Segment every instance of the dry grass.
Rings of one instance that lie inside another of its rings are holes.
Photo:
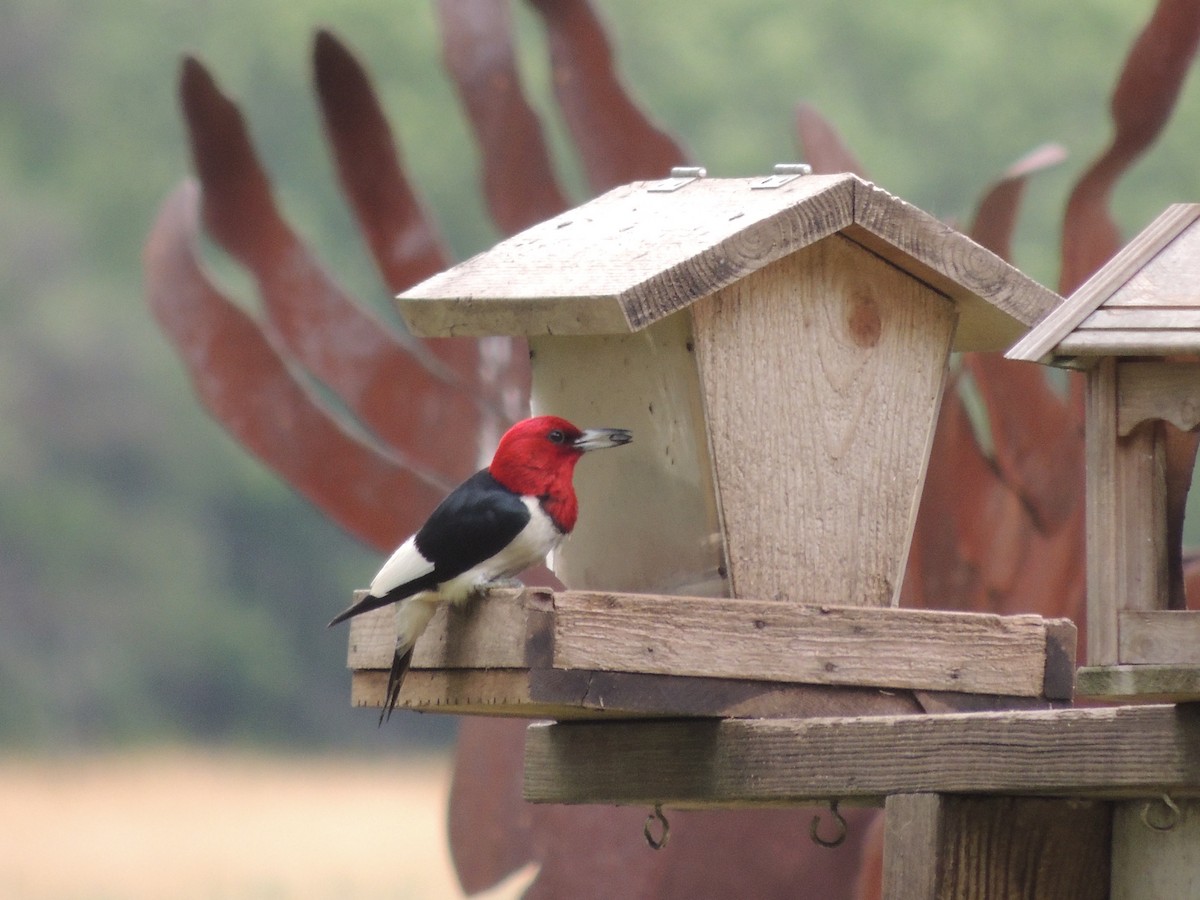
[[[146,898],[410,898],[428,900],[461,896],[446,848],[444,816],[449,783],[449,761],[441,759],[367,761],[318,758],[281,758],[191,751],[52,760],[0,760],[0,897],[27,900],[135,900]],[[503,896],[519,896],[520,884],[504,888]]]

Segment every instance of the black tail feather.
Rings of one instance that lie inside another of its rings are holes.
[[[379,718],[379,727],[389,718],[397,704],[400,691],[404,677],[408,670],[412,661],[413,647],[410,647],[402,653],[398,647],[394,652],[393,660],[389,675],[384,705]]]
[[[357,602],[336,616],[328,623],[327,627],[332,627],[357,615],[368,612],[393,602],[399,599],[389,594],[383,597],[377,597],[367,593]]]

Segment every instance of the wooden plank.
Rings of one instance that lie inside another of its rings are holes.
[[[589,711],[659,717],[786,718],[838,715],[890,715],[922,713],[923,706],[910,691],[794,684],[777,684],[761,681],[700,678],[582,670],[540,669],[530,671],[529,697],[537,703],[574,709],[573,718],[587,718]],[[994,708],[1009,708],[1023,698],[984,698]]]
[[[886,798],[884,827],[883,900],[936,900],[944,869],[943,846],[945,832],[943,814],[945,801],[942,795],[930,793],[893,795]]]
[[[1007,358],[1038,362],[1052,354],[1071,355],[1082,350],[1067,347],[1068,337],[1079,323],[1113,295],[1143,267],[1200,217],[1200,204],[1176,204],[1169,207],[1058,307],[1041,321],[1031,332],[1008,351]],[[1097,352],[1094,345],[1090,349],[1084,348],[1081,352]]]
[[[552,566],[561,581],[573,587],[726,597],[730,592],[693,338],[687,313],[662,319],[636,334],[530,337],[533,412],[558,414],[582,425],[625,427],[634,433],[634,442],[611,453],[590,454],[579,465],[574,478],[581,514],[573,536],[552,556]],[[629,512],[638,509],[636,527],[631,527]],[[603,373],[603,387],[598,389],[594,373]]]
[[[924,794],[887,797],[885,828],[884,897],[888,900],[983,900],[1006,897],[1046,900],[1107,900],[1109,893],[1109,853],[1112,833],[1110,805],[1103,802],[1020,797],[971,797]]]
[[[1086,375],[1085,414],[1085,451],[1087,607],[1088,662],[1093,665],[1112,665],[1118,663],[1118,604],[1121,593],[1116,552],[1120,537],[1120,523],[1117,517],[1118,503],[1116,444],[1117,369],[1115,360],[1105,359]]]
[[[1162,665],[1136,665],[1091,666],[1079,668],[1077,678],[1077,691],[1080,697],[1091,700],[1119,702],[1179,703],[1200,701],[1200,666]]]
[[[1100,330],[1090,329],[1072,332],[1058,344],[1057,353],[1066,356],[1160,356],[1194,354],[1200,351],[1200,336],[1196,332],[1183,330]]]
[[[1121,664],[1200,665],[1200,611],[1156,609],[1123,611],[1120,615],[1120,660]]]
[[[1046,621],[1038,616],[1011,616],[900,609],[862,609],[743,599],[724,600],[562,591],[555,596],[556,615],[554,661],[555,667],[824,684],[849,684],[1033,696],[1042,694],[1045,679]]]
[[[565,718],[556,707],[536,705],[528,696],[528,671],[517,669],[462,670],[412,670],[406,675],[402,688],[398,708],[441,713],[466,713],[486,715],[526,715],[530,717]],[[351,704],[356,707],[382,707],[386,695],[387,671],[366,670],[353,672],[351,687]]]
[[[1183,431],[1188,431],[1200,425],[1200,364],[1192,363],[1158,361],[1150,362],[1123,361],[1118,364],[1118,391],[1117,434],[1127,436],[1141,423],[1151,419],[1163,419]]]
[[[996,255],[926,213],[870,183],[862,182],[855,185],[854,226],[846,230],[846,235],[960,303],[960,321],[955,340],[955,350],[1002,350],[1062,304],[1060,296],[1027,277]]]
[[[478,715],[564,721],[579,719],[600,720],[611,718],[629,719],[648,714],[638,708],[581,706],[575,699],[559,702],[537,698],[530,669],[412,669],[404,680],[397,708],[425,713]],[[382,707],[386,693],[387,671],[363,670],[352,673],[351,704],[356,707]]]
[[[1077,328],[1091,330],[1181,330],[1200,331],[1200,306],[1183,308],[1170,306],[1115,306],[1105,305],[1090,314]],[[1200,294],[1195,300],[1200,304]]]
[[[754,720],[534,725],[526,733],[525,798],[531,802],[663,805],[678,807],[736,807],[796,805],[827,799],[877,803],[890,794],[940,792],[1128,798],[1169,792],[1176,797],[1200,797],[1200,709],[1184,706],[1145,706],[1048,711],[794,720]]]
[[[898,592],[924,477],[956,316],[948,300],[844,238],[834,237],[800,251],[695,304],[691,312],[733,589],[737,596],[827,598],[841,605],[892,605]]]
[[[1200,898],[1200,801],[1172,800],[1178,812],[1170,809],[1160,798],[1115,803],[1113,822],[1111,900],[1142,900],[1146,898]]]
[[[414,649],[412,668],[417,669],[520,668],[535,664],[549,664],[552,635],[552,593],[543,589],[494,590],[485,598],[456,607],[441,605]],[[394,610],[390,607],[360,615],[351,621],[347,666],[352,669],[388,669],[391,664],[395,639]]]

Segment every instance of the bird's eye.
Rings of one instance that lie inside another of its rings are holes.
[[[547,436],[552,443],[561,444],[565,442],[566,436],[564,432],[558,428],[549,432]]]

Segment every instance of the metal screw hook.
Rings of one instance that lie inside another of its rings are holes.
[[[835,799],[829,802],[829,809],[837,825],[837,833],[833,838],[827,839],[821,837],[818,833],[821,820],[820,814],[814,816],[810,828],[810,836],[813,842],[824,848],[831,849],[838,847],[846,840],[848,828],[846,820],[838,811],[839,800]]]
[[[662,803],[656,803],[653,811],[647,817],[644,825],[643,834],[648,845],[655,850],[662,850],[668,842],[670,830],[668,821],[662,811]],[[652,824],[657,820],[661,829],[661,835],[655,839],[652,829]]]
[[[1143,823],[1148,827],[1159,832],[1168,832],[1174,829],[1179,823],[1181,816],[1181,811],[1168,794],[1163,794],[1159,800],[1148,801],[1143,805],[1140,816]],[[1149,815],[1151,808],[1156,803],[1160,803],[1165,806],[1167,810],[1164,824],[1157,824],[1151,821]]]

